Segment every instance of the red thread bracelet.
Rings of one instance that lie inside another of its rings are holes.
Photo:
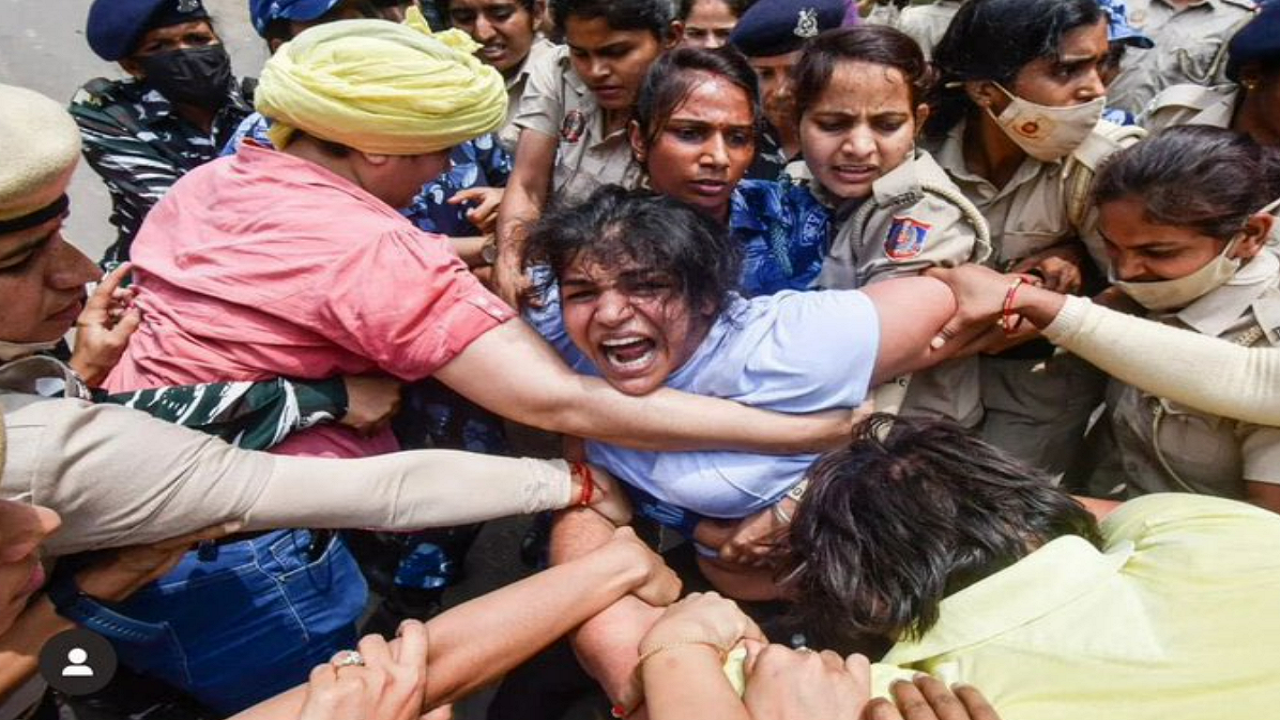
[[[594,494],[595,485],[592,472],[589,466],[583,462],[573,462],[573,469],[582,481],[582,487],[577,505],[583,507],[589,506]]]
[[[1014,316],[1013,307],[1017,290],[1026,282],[1024,278],[1016,277],[1006,292],[1003,304],[1001,320],[1000,325],[1005,335],[1011,335],[1019,329],[1025,320],[1024,316],[1019,315],[1016,322],[1012,321]]]

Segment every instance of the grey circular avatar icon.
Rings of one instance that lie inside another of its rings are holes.
[[[58,634],[45,643],[41,650],[39,658],[39,669],[42,677],[50,686],[68,695],[78,696],[94,693],[104,688],[115,674],[118,662],[117,657],[110,643],[100,635],[89,630],[75,628]]]

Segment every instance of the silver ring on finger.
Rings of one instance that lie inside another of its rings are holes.
[[[338,668],[354,666],[363,667],[366,663],[361,653],[355,650],[344,650],[332,660],[332,665]]]

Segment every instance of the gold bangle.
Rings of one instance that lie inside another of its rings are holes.
[[[726,651],[716,643],[708,640],[693,639],[689,640],[683,640],[662,644],[652,648],[640,654],[636,667],[638,671],[647,660],[663,652],[678,648],[699,645],[707,646],[715,650],[719,656],[723,657]]]

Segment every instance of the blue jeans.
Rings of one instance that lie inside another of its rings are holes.
[[[172,572],[110,610],[103,609],[103,620],[86,625],[111,639],[122,663],[143,674],[154,676],[185,692],[216,711],[232,714],[307,680],[310,670],[341,649],[355,647],[355,623],[365,608],[367,593],[366,583],[348,549],[336,538],[317,555],[311,552],[312,532],[305,530],[281,530],[239,542],[216,546],[216,557],[202,560],[199,551],[189,552]]]

